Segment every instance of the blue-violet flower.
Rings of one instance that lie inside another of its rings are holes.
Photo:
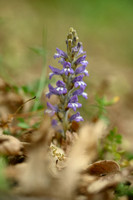
[[[61,77],[61,80],[56,81],[56,85],[55,89],[51,84],[48,85],[49,89],[49,91],[46,95],[49,99],[52,95],[56,95],[58,96],[60,101],[58,105],[53,105],[48,102],[47,103],[47,108],[45,112],[49,113],[52,118],[54,115],[54,119],[52,121],[52,123],[53,127],[58,125],[59,121],[62,125],[62,132],[64,137],[67,130],[71,130],[71,126],[73,121],[80,122],[78,121],[83,121],[83,119],[79,112],[71,114],[70,111],[71,111],[75,112],[78,108],[82,107],[82,104],[78,102],[78,96],[82,96],[86,99],[87,99],[87,95],[84,91],[87,85],[83,80],[84,75],[85,76],[89,76],[88,72],[86,68],[88,64],[88,61],[84,60],[86,59],[86,55],[82,55],[87,53],[83,51],[83,46],[81,42],[78,42],[78,37],[76,31],[72,28],[70,28],[69,33],[68,33],[66,42],[67,48],[67,52],[65,52],[57,48],[56,47],[57,53],[54,54],[54,59],[60,58],[59,59],[58,63],[62,64],[62,69],[54,68],[56,67],[49,66],[52,72],[49,75],[49,79],[51,80],[54,75],[57,75]],[[55,114],[57,118],[55,121],[55,116]]]

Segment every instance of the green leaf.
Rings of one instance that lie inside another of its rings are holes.
[[[122,136],[119,134],[117,134],[115,138],[116,138],[116,142],[119,144],[123,143],[122,142]]]
[[[25,129],[31,128],[30,127],[27,123],[23,122],[19,122],[21,123],[18,123],[18,127]]]
[[[127,152],[126,151],[125,156],[127,159],[127,160],[131,161],[129,160],[133,160],[133,153],[129,152]]]
[[[117,197],[118,196],[133,196],[133,187],[132,187],[127,183],[121,183],[119,184],[118,184],[115,191]]]
[[[32,124],[32,128],[37,128],[35,129],[39,128],[40,124],[40,122],[36,122],[33,126]]]
[[[7,135],[11,135],[11,133],[9,129],[5,129],[4,131],[3,129],[3,134]]]

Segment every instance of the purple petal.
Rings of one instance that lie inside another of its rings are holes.
[[[80,116],[80,113],[78,111],[77,113],[71,116],[69,120],[72,121],[76,119],[76,117]]]
[[[72,48],[72,52],[73,52],[77,53],[79,50],[80,49],[76,46]]]
[[[60,56],[61,57],[62,57],[66,58],[67,56],[67,54],[63,51],[58,48],[56,48],[57,52]]]
[[[81,88],[73,92],[73,95],[77,95],[78,96],[82,94],[84,90],[85,89],[81,87]]]
[[[89,76],[88,70],[85,69],[83,73],[86,75],[84,76]]]
[[[54,106],[48,102],[47,103],[47,109],[45,111],[45,113],[51,114],[49,115],[52,116],[55,114],[55,111],[56,113],[58,109],[57,106]]]
[[[86,99],[88,99],[88,97],[87,93],[83,92],[81,95]]]
[[[60,63],[63,65],[65,61],[65,59],[63,58],[59,58],[61,59],[57,62]]]
[[[88,85],[83,81],[79,81],[75,82],[74,86],[77,88],[79,86],[84,88]]]
[[[54,72],[49,74],[49,78],[51,81],[51,78],[55,75],[60,75],[64,72],[62,70],[55,68],[51,66],[48,67],[53,71],[51,72]]]
[[[77,121],[75,122],[83,121],[83,118],[81,117],[79,112],[77,112],[77,113],[71,116],[69,120],[72,121]]]
[[[70,68],[71,68],[71,64],[72,63],[68,62],[65,61],[63,65],[63,68],[67,68],[65,67]]]
[[[66,94],[67,93],[67,89],[65,87],[65,83],[64,82],[59,80],[59,82],[58,80],[56,84],[57,86],[58,87],[54,88],[49,84],[49,87],[48,85],[50,93],[47,94],[47,97],[51,96],[53,94],[57,95]]]
[[[48,109],[50,109],[56,112],[57,112],[58,108],[57,110],[57,106],[54,106],[48,102],[47,101],[47,105]]]
[[[78,56],[82,54],[83,54],[87,53],[83,51],[83,46],[81,45],[79,49],[79,51],[77,55]]]
[[[54,94],[56,95],[57,93],[56,89],[51,86],[51,84],[49,84],[48,87],[49,87],[49,91],[51,91],[46,95],[49,99],[51,95]]]
[[[47,98],[51,98],[49,97],[53,94],[51,92],[47,92],[46,95]]]
[[[74,95],[69,101],[69,103],[75,103],[79,100],[78,99],[77,95]]]
[[[75,109],[82,107],[82,104],[81,104],[77,102],[78,103],[68,103],[68,108],[72,108],[75,112],[77,110]]]
[[[61,57],[60,56],[60,54],[56,53],[54,55],[54,59]]]
[[[86,56],[87,55],[85,55],[81,57],[76,60],[75,63],[76,65],[81,64],[81,62],[85,60]]]
[[[88,65],[88,61],[84,61],[86,60],[82,61],[79,63],[86,66]]]
[[[77,116],[79,117],[76,117],[74,121],[79,122],[80,121],[84,121],[82,117],[81,116]]]
[[[55,74],[53,73],[49,73],[49,77],[50,81],[51,79]]]
[[[54,89],[56,90],[55,94],[61,95],[62,94],[66,94],[67,93],[67,89],[62,87],[58,87]]]
[[[66,86],[64,82],[60,80],[58,80],[56,84],[58,88],[59,87],[65,87]]]
[[[78,81],[82,81],[82,80],[84,76],[83,74],[81,75],[80,75],[76,77],[73,79],[73,83],[77,82]]]
[[[48,86],[49,87],[49,91],[52,93],[54,93],[54,89],[50,83]]]
[[[70,73],[70,74],[74,74],[74,70],[71,68],[65,68],[62,70],[63,72],[66,76]]]
[[[85,70],[86,66],[84,65],[83,65],[79,67],[75,70],[75,73],[76,75],[81,73]]]
[[[63,71],[57,68],[55,68],[49,65],[49,67],[52,71],[54,74],[60,75],[62,72]]]

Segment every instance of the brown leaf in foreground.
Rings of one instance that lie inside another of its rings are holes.
[[[111,175],[104,176],[99,178],[95,181],[89,185],[88,184],[87,191],[90,195],[91,194],[94,193],[92,194],[100,192],[106,189],[115,187],[118,183],[120,183],[121,180],[122,182],[122,178],[121,174],[109,174]]]
[[[19,187],[17,191],[18,193],[32,195],[45,195],[50,194],[52,189],[53,189],[52,185],[52,181],[56,173],[56,167],[55,163],[50,154],[49,149],[49,145],[51,141],[52,136],[52,132],[50,124],[50,120],[48,116],[45,116],[44,120],[40,128],[36,133],[34,136],[33,140],[33,144],[31,144],[30,150],[28,154],[28,158],[26,163],[25,164],[24,168],[21,168],[21,164],[17,171],[21,170],[20,171],[20,174],[18,171],[18,175],[17,179],[19,180]]]
[[[80,172],[84,170],[88,164],[92,162],[95,158],[97,154],[97,145],[98,139],[103,133],[105,125],[101,122],[99,122],[94,125],[94,124],[85,125],[83,128],[82,127],[79,133],[79,137],[72,148],[67,161],[67,166],[65,170],[60,174],[61,176],[61,184],[58,190],[61,196],[62,193],[63,198],[68,199],[70,199],[74,197],[75,195],[75,191],[79,184],[80,176],[81,176]],[[64,196],[65,193],[65,198]]]
[[[89,167],[84,172],[83,176],[81,178],[81,184],[79,188],[79,192],[80,190],[81,194],[85,194],[88,196],[93,195],[91,194],[95,195],[100,192],[99,196],[101,195],[103,191],[106,193],[108,192],[108,189],[113,188],[115,188],[117,184],[124,180],[124,177],[120,171],[120,167],[119,166],[115,161],[109,160],[102,160],[89,165]],[[113,199],[112,197],[111,199]],[[111,190],[110,191],[111,193]]]
[[[12,136],[8,135],[0,135],[0,154],[9,155],[22,155],[22,151],[23,147],[20,141],[16,138]]]
[[[112,173],[116,173],[120,171],[120,167],[119,166],[115,161],[111,160],[101,160],[99,161],[94,163],[90,165],[89,166],[87,170],[85,171],[92,175],[97,176],[104,176]]]

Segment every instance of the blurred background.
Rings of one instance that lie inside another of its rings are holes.
[[[69,27],[74,27],[77,31],[80,40],[83,44],[84,49],[87,53],[87,59],[89,62],[88,69],[90,76],[85,80],[88,84],[87,91],[89,97],[87,103],[84,104],[83,108],[84,114],[87,119],[90,114],[89,104],[93,102],[93,98],[96,93],[100,93],[102,95],[106,95],[109,99],[119,95],[120,101],[110,109],[109,108],[110,118],[115,126],[116,123],[122,133],[131,136],[133,128],[133,118],[132,114],[133,106],[133,92],[132,88],[133,84],[133,36],[133,0],[73,0],[48,0],[0,0],[0,74],[3,79],[10,83],[19,85],[28,84],[40,78],[42,73],[42,66],[45,66],[45,70],[49,73],[48,65],[58,66],[53,57],[57,47],[65,51],[66,49],[65,40]],[[37,47],[41,50],[42,46],[45,51],[45,61],[43,60],[41,55],[36,54]]]

